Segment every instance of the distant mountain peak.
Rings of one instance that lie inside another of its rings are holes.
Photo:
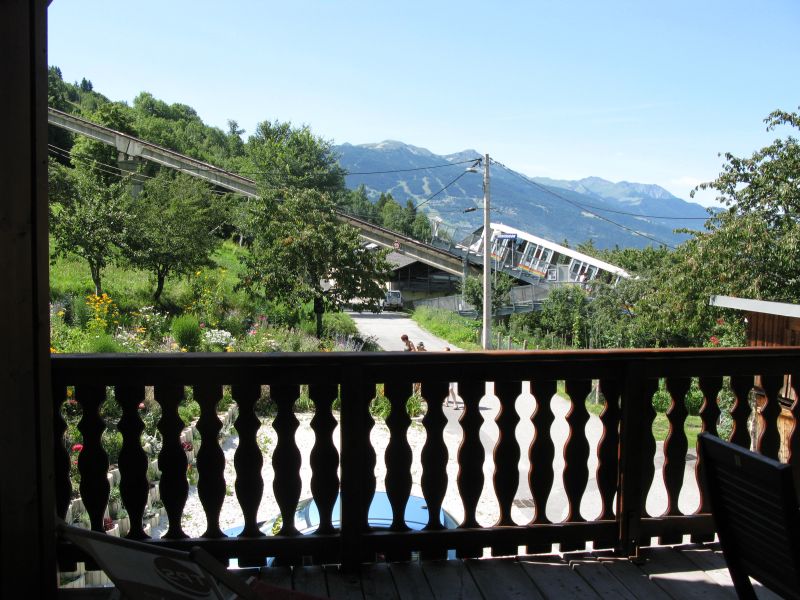
[[[667,244],[677,244],[687,236],[675,232],[675,228],[696,223],[672,219],[706,217],[706,211],[699,205],[679,199],[660,186],[622,181],[616,183],[597,176],[591,176],[575,181],[542,178],[495,169],[492,173],[492,208],[498,218],[519,229],[556,241],[567,239],[573,244],[592,239],[597,247],[642,246],[652,242],[653,238]],[[369,198],[374,200],[388,191],[402,204],[407,200],[425,204],[422,208],[431,218],[440,217],[455,240],[480,226],[481,215],[478,211],[465,213],[464,209],[479,204],[483,196],[481,176],[459,177],[469,161],[483,158],[474,148],[439,156],[429,150],[394,140],[385,140],[378,143],[337,145],[341,166],[347,171],[346,182],[352,190],[363,184]],[[635,235],[632,230],[642,230],[648,237]]]
[[[361,144],[356,147],[373,150],[384,151],[406,151],[416,155],[427,156],[435,156],[433,153],[426,149],[395,140],[385,140],[378,143]]]

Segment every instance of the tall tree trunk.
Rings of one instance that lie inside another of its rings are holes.
[[[157,273],[157,285],[156,289],[154,293],[154,302],[159,303],[161,295],[163,291],[166,273],[159,271]]]
[[[100,268],[96,265],[90,264],[91,277],[95,287],[95,295],[99,297],[102,293],[101,282]]]

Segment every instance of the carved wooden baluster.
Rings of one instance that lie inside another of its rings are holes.
[[[586,398],[591,390],[591,380],[567,380],[566,385],[566,392],[570,399],[571,407],[566,417],[569,433],[563,450],[564,462],[563,480],[568,503],[568,513],[565,522],[581,522],[585,520],[580,511],[580,504],[588,482],[588,468],[589,446],[585,431],[589,416],[586,406]]]
[[[599,417],[603,428],[602,434],[597,446],[597,454],[598,462],[595,475],[601,502],[601,511],[596,520],[615,520],[614,499],[617,489],[619,461],[619,425],[621,417],[620,404],[621,388],[619,380],[600,380],[598,384],[600,393],[603,397],[604,407]],[[593,537],[593,547],[597,549],[614,547],[616,543],[616,534]]]
[[[141,445],[141,435],[144,430],[144,424],[139,413],[139,406],[144,401],[145,389],[143,385],[125,385],[116,387],[115,396],[122,409],[122,415],[117,426],[124,439],[119,456],[120,482],[120,492],[123,504],[128,513],[130,521],[130,529],[126,537],[130,539],[139,540],[149,538],[143,527],[142,519],[146,508],[149,486],[147,478],[148,457]]]
[[[516,436],[516,427],[520,420],[519,416],[516,410],[516,400],[521,391],[521,381],[502,381],[495,383],[495,394],[500,402],[500,409],[495,419],[498,429],[498,440],[494,448],[493,457],[495,469],[493,480],[493,485],[499,508],[499,517],[494,526],[511,526],[515,525],[511,515],[511,508],[519,486],[519,467],[520,451]],[[518,549],[517,545],[493,545],[491,551],[493,556],[516,554]]]
[[[374,421],[369,412],[370,404],[375,395],[375,382],[365,380],[363,371],[358,367],[343,369],[341,391],[342,398],[340,420],[341,462],[341,560],[344,568],[354,568],[363,561],[374,561],[374,555],[370,557],[364,554],[362,541],[364,532],[368,531],[368,512],[376,484],[375,474],[376,454],[370,440],[370,434]]]
[[[78,428],[82,435],[84,448],[79,453],[78,466],[81,477],[80,488],[82,500],[90,517],[91,528],[96,531],[104,531],[103,520],[109,497],[110,487],[107,477],[109,465],[108,457],[101,444],[102,434],[106,428],[105,423],[99,414],[99,410],[106,397],[106,388],[102,385],[90,384],[75,387],[75,398],[82,407],[83,412]]]
[[[263,463],[263,457],[257,442],[257,433],[261,423],[255,413],[255,406],[261,393],[260,385],[256,384],[231,385],[231,393],[238,406],[238,415],[234,425],[239,436],[239,443],[234,455],[234,467],[236,472],[235,489],[238,501],[243,513],[244,526],[240,536],[245,537],[259,537],[263,535],[258,528],[257,513],[263,494],[264,483],[261,474]],[[291,400],[292,405],[299,394],[295,393]],[[289,521],[294,522],[293,515]]]
[[[422,422],[426,432],[426,440],[421,453],[422,474],[421,479],[422,492],[426,502],[429,514],[429,518],[424,530],[438,530],[444,528],[440,515],[441,509],[448,483],[448,478],[446,470],[448,459],[448,451],[444,439],[444,429],[447,423],[447,419],[443,411],[443,402],[449,391],[447,382],[433,381],[422,381],[422,394],[424,398],[428,399],[427,410]],[[440,559],[446,558],[446,550],[428,551],[423,550],[420,554],[421,558],[428,560]]]
[[[682,514],[678,505],[679,496],[683,483],[688,446],[688,442],[685,432],[685,423],[688,412],[685,399],[691,384],[691,378],[675,377],[667,379],[666,388],[671,397],[671,405],[666,414],[669,422],[669,431],[664,444],[664,463],[662,473],[667,495],[668,505],[664,515],[673,516]],[[663,544],[680,543],[680,538],[676,541],[659,541]]]
[[[552,397],[555,395],[557,387],[556,381],[550,380],[533,380],[531,384],[531,391],[536,401],[535,408],[531,420],[534,426],[534,433],[529,449],[529,470],[528,481],[534,505],[534,516],[530,524],[546,524],[551,522],[546,515],[547,501],[553,486],[554,476],[553,463],[555,450],[551,434],[551,428],[554,418],[551,406]],[[552,544],[546,544],[528,545],[526,551],[531,554],[535,553],[550,552]]]
[[[391,411],[385,422],[391,435],[384,456],[386,467],[385,487],[392,509],[393,518],[390,530],[395,531],[405,531],[409,529],[404,518],[405,510],[412,487],[411,469],[413,454],[407,438],[407,434],[411,421],[406,408],[407,400],[412,391],[412,385],[406,382],[389,382],[384,385],[384,393],[391,405]],[[411,557],[410,551],[386,551],[386,559],[390,561],[408,561]]]
[[[620,402],[621,389],[619,380],[604,380],[599,381],[600,391],[605,399],[605,405],[600,417],[603,428],[603,432],[598,444],[598,464],[596,472],[596,478],[602,505],[602,509],[598,519],[603,520],[611,520],[615,519],[614,506],[614,498],[617,488],[617,483],[619,440]],[[614,544],[614,538],[609,543]]]
[[[218,439],[222,424],[217,413],[217,406],[222,398],[222,386],[215,384],[199,384],[194,386],[194,397],[201,409],[200,416],[196,426],[200,433],[202,442],[196,456],[196,464],[198,472],[197,492],[206,516],[207,525],[202,537],[218,538],[225,537],[219,525],[219,519],[226,493],[226,484],[224,475],[225,465],[225,458]]]
[[[459,421],[463,431],[463,437],[458,450],[458,469],[457,481],[459,492],[464,508],[465,516],[461,528],[475,528],[480,527],[476,517],[477,508],[484,483],[483,467],[485,458],[485,452],[480,436],[480,431],[484,420],[480,412],[479,404],[485,392],[485,382],[459,382],[458,387],[459,394],[464,401],[464,411]]]
[[[642,516],[649,516],[646,507],[646,499],[653,482],[655,474],[654,459],[657,447],[655,437],[653,433],[653,424],[657,414],[652,402],[653,396],[658,388],[658,381],[655,379],[648,379],[643,381],[642,385],[643,417],[643,424],[645,431],[642,441],[642,450],[644,461],[642,475]]]
[[[479,403],[485,392],[485,382],[459,382],[458,391],[463,401],[464,411],[459,420],[464,434],[457,453],[458,467],[457,482],[459,493],[463,503],[465,516],[460,528],[476,528],[480,527],[476,517],[477,508],[485,480],[483,471],[485,452],[480,436],[480,431],[484,420],[480,413]],[[482,556],[483,550],[480,546],[472,547],[461,546],[456,553],[459,558],[477,558]]]
[[[54,463],[56,511],[59,517],[65,519],[70,502],[72,490],[70,476],[70,466],[71,457],[65,446],[65,434],[67,430],[67,424],[61,412],[61,408],[67,396],[67,386],[59,384],[54,384],[52,393],[53,401]]]
[[[300,474],[301,456],[295,437],[299,422],[294,413],[294,406],[300,392],[298,384],[270,385],[270,394],[277,407],[277,414],[273,424],[277,437],[277,441],[272,460],[274,472],[273,491],[282,516],[282,524],[279,534],[292,536],[300,534],[295,526],[294,516],[299,499],[302,485]]]
[[[315,443],[310,455],[310,464],[312,471],[310,485],[313,496],[319,512],[320,520],[317,532],[321,534],[333,533],[334,529],[332,522],[332,511],[339,492],[339,480],[337,472],[339,464],[339,454],[332,437],[337,424],[332,412],[332,405],[337,396],[338,388],[337,384],[311,384],[309,388],[309,394],[315,404],[316,410],[310,424],[315,434]]]
[[[731,376],[731,389],[735,398],[731,413],[733,425],[730,441],[745,448],[750,449],[751,443],[751,439],[748,424],[751,412],[751,408],[749,402],[749,393],[753,386],[753,376]]]
[[[412,390],[410,385],[406,382],[389,382],[384,385],[384,393],[391,405],[391,411],[385,422],[390,432],[390,439],[385,452],[386,472],[385,487],[393,511],[392,531],[403,531],[408,530],[404,517],[405,510],[412,487],[411,467],[412,461],[412,451],[407,439],[407,432],[411,422],[405,405]]]
[[[181,525],[181,518],[188,495],[189,485],[187,479],[188,461],[180,439],[184,424],[178,413],[178,407],[184,396],[184,387],[178,384],[155,385],[155,399],[163,411],[157,427],[162,436],[162,446],[158,460],[158,467],[162,474],[159,485],[160,495],[167,513],[169,527],[163,538],[168,539],[182,539],[188,537],[183,531]]]
[[[701,424],[701,430],[717,436],[717,424],[721,413],[718,402],[719,393],[722,388],[723,378],[714,376],[716,377],[700,377],[698,382],[700,390],[703,394],[703,402],[700,410]]]
[[[762,376],[762,385],[767,399],[760,411],[761,432],[757,440],[756,448],[758,452],[775,460],[779,460],[780,438],[778,424],[781,408],[778,398],[778,393],[783,383],[783,376],[779,375]]]
[[[678,516],[682,514],[679,508],[679,497],[683,482],[688,446],[688,441],[685,434],[685,423],[688,412],[685,399],[691,385],[691,379],[684,377],[667,378],[666,388],[671,398],[671,403],[666,415],[669,422],[669,431],[663,446],[664,462],[662,469],[662,475],[667,495],[667,508],[663,516]],[[660,536],[658,543],[664,545],[681,543],[683,537],[681,533]]]
[[[442,405],[444,397],[448,394],[448,386],[447,382],[427,381],[422,386],[423,397],[430,399],[428,403],[427,412],[423,418],[422,423],[426,431],[426,440],[421,453],[421,462],[423,470],[421,478],[422,491],[425,498],[429,514],[429,519],[425,529],[430,530],[435,530],[444,528],[440,518],[440,512],[447,486],[448,479],[446,469],[448,458],[448,452],[443,435],[447,420],[444,414]]]
[[[718,396],[722,386],[722,377],[699,377],[699,387],[703,394],[703,402],[700,410],[701,424],[701,430],[717,436],[717,423],[720,413],[718,402]],[[698,453],[698,458],[695,469],[695,475],[700,493],[700,502],[697,513],[710,513],[710,504],[702,491],[703,471],[704,467]],[[713,541],[714,537],[713,533],[709,535],[695,534],[691,536],[692,543],[701,543]]]

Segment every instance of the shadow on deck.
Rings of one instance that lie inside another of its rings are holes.
[[[480,599],[485,600],[520,599],[607,598],[636,599],[734,599],[736,595],[723,557],[717,544],[654,547],[642,550],[640,561],[635,562],[614,557],[610,552],[585,552],[548,556],[455,560],[402,563],[376,563],[364,565],[358,574],[348,575],[335,566],[276,567],[262,569],[260,577],[271,584],[320,596],[338,599],[386,599],[409,600]],[[779,598],[758,585],[756,589],[759,598]]]

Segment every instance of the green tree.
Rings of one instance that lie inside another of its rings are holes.
[[[290,189],[312,189],[327,193],[334,196],[345,191],[344,179],[345,171],[338,165],[338,157],[333,149],[332,142],[315,136],[307,126],[293,127],[290,122],[265,121],[258,124],[255,132],[248,140],[245,146],[245,153],[255,172],[257,180],[265,192],[272,192]]]
[[[411,235],[416,239],[423,241],[430,242],[432,235],[432,227],[427,215],[419,211],[416,215],[412,224],[412,230]]]
[[[390,266],[386,260],[387,250],[369,251],[364,249],[357,230],[340,222],[335,215],[333,203],[329,195],[316,190],[296,189],[287,192],[283,197],[267,196],[261,198],[257,232],[249,253],[241,258],[244,269],[241,286],[254,296],[269,301],[281,301],[292,307],[313,301],[317,324],[317,336],[322,337],[322,316],[325,311],[335,311],[357,298],[361,299],[369,309],[377,311],[385,290],[383,284],[390,276]]]
[[[70,191],[51,202],[51,230],[55,244],[54,256],[73,254],[87,260],[96,295],[102,294],[102,271],[113,259],[118,249],[123,246],[129,221],[126,209],[127,186],[125,181],[110,184],[97,180],[92,170],[80,167],[71,172],[72,182],[67,187]],[[61,185],[52,178],[50,184],[52,188]],[[61,176],[53,172],[55,177]]]
[[[210,256],[221,241],[214,235],[213,230],[219,223],[219,214],[213,201],[211,191],[204,182],[183,174],[175,174],[163,169],[156,177],[145,182],[142,193],[130,203],[131,226],[127,229],[126,256],[133,265],[154,274],[155,282],[154,301],[159,302],[166,278],[171,275],[186,275],[211,263]]]
[[[508,305],[510,301],[510,291],[516,284],[515,279],[504,273],[494,273],[491,279],[491,288],[492,292],[491,296],[492,312],[496,312],[500,307]],[[482,315],[483,301],[483,285],[481,277],[469,276],[464,281],[462,285],[462,293],[466,302],[475,306],[479,314]]]
[[[567,343],[575,347],[582,347],[586,345],[589,298],[583,289],[576,285],[565,285],[552,289],[542,304],[540,322],[543,328],[555,334],[563,337]]]

